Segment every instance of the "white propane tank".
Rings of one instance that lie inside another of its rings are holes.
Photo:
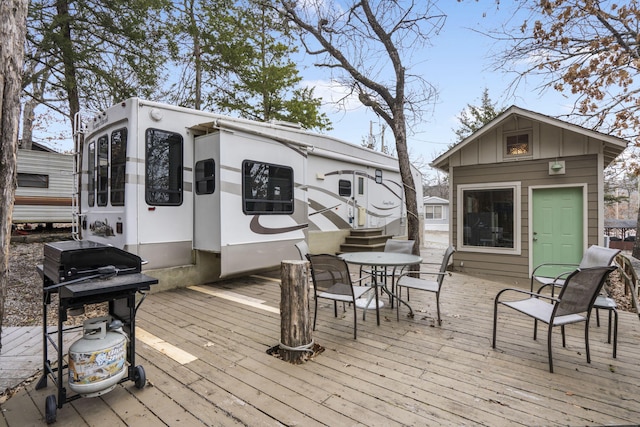
[[[112,390],[127,373],[126,352],[127,336],[122,330],[122,323],[117,320],[112,322],[111,316],[104,316],[83,321],[83,337],[72,344],[69,350],[69,358],[68,381],[70,389],[84,397],[93,397],[102,395]]]

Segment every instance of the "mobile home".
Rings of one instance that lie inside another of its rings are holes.
[[[284,259],[297,259],[294,243],[306,239],[313,252],[337,252],[346,235],[354,228],[381,228],[387,235],[406,236],[406,216],[404,196],[397,160],[393,157],[288,124],[257,122],[131,98],[89,119],[83,126],[81,188],[78,218],[81,238],[113,245],[139,255],[147,261],[146,270],[160,279],[166,286],[196,284],[276,266]],[[421,175],[414,169],[414,181],[421,186]]]
[[[64,154],[43,149],[39,150],[31,150],[19,149],[17,153],[17,185],[12,220],[13,224],[28,223],[72,223],[72,195],[74,191],[74,156],[70,154]]]

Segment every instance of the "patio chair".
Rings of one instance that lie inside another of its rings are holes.
[[[597,326],[600,327],[599,310],[608,310],[608,338],[607,342],[611,344],[612,326],[613,328],[613,358],[617,358],[617,341],[618,319],[617,303],[614,299],[606,295],[597,295],[596,301],[594,303],[593,307],[596,311],[596,318]],[[612,314],[613,316],[613,324],[612,321]]]
[[[316,326],[319,299],[326,299],[334,301],[334,316],[337,317],[337,302],[349,303],[353,306],[354,316],[354,339],[357,339],[357,325],[356,300],[366,293],[373,289],[367,286],[353,286],[347,263],[343,260],[334,255],[327,254],[307,255],[311,265],[311,271],[314,287],[314,302],[315,300],[313,330],[315,330]],[[365,276],[357,280],[359,282],[367,279],[371,276]],[[346,310],[343,305],[343,310]]]
[[[585,322],[585,342],[587,362],[590,363],[589,336],[589,322],[591,310],[606,278],[617,267],[609,266],[601,266],[575,270],[565,278],[564,285],[560,291],[558,297],[554,297],[519,289],[507,288],[500,291],[496,296],[494,302],[493,336],[492,347],[496,349],[497,315],[499,305],[509,307],[521,313],[534,318],[534,330],[533,339],[537,340],[537,324],[539,320],[549,326],[547,338],[549,369],[553,374],[552,349],[552,331],[554,326],[561,326],[563,348],[566,347],[565,332],[565,325],[581,322]],[[502,301],[501,298],[508,293],[522,294],[528,296],[524,299],[509,301]]]
[[[539,294],[546,286],[552,286],[552,297],[554,294],[555,287],[562,287],[567,276],[573,271],[578,268],[582,269],[600,266],[610,266],[615,257],[621,251],[618,249],[614,249],[593,245],[588,248],[579,264],[555,263],[544,263],[536,266],[532,273],[530,291],[533,291],[535,281],[541,285],[538,290]],[[564,271],[553,276],[543,274],[542,271],[550,268],[564,268]]]
[[[401,301],[402,289],[405,288],[408,294],[410,289],[431,292],[435,293],[436,301],[438,325],[441,325],[441,318],[439,302],[440,293],[445,275],[447,274],[447,268],[451,258],[456,249],[452,246],[449,246],[443,256],[439,271],[428,271],[424,270],[407,272],[401,275],[396,282],[397,294],[399,300]],[[397,318],[399,321],[399,316],[400,302],[397,305]],[[422,276],[431,276],[431,280],[424,279]],[[421,263],[421,266],[426,265]]]
[[[307,260],[307,255],[310,253],[309,248],[305,240],[303,240],[296,243],[295,246],[300,256],[301,260]]]

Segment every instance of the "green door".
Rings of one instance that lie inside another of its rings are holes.
[[[533,229],[531,247],[534,268],[543,263],[567,263],[578,264],[582,258],[584,250],[583,245],[583,187],[564,187],[560,188],[539,189],[533,190],[533,207],[532,212],[533,218],[532,223]],[[548,268],[538,270],[535,274],[553,277],[562,272],[567,271],[567,268]]]

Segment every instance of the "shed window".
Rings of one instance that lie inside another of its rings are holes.
[[[242,167],[243,173],[242,177],[243,183],[243,210],[245,214],[291,214],[294,210],[293,190],[294,184],[293,169],[289,167],[278,165],[247,160],[245,160]]]
[[[497,184],[461,185],[458,189],[458,236],[459,246],[466,249],[476,248],[482,252],[488,251],[503,252],[519,252],[520,244],[519,231],[520,217],[520,183],[499,183]]]
[[[505,136],[506,144],[506,156],[527,156],[531,154],[530,137],[530,133],[523,133],[519,134],[513,134]]]

